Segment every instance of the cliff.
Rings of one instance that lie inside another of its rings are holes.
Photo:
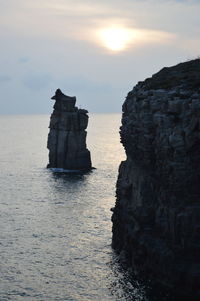
[[[88,124],[88,119],[87,110],[82,109],[78,109],[75,105],[76,101],[76,97],[70,97],[65,95],[58,89],[55,94],[56,95],[51,98],[55,100],[54,109],[50,119],[49,131],[47,147],[49,150],[49,161],[48,168],[61,168],[65,170],[76,170],[85,171],[90,170],[92,166],[91,163],[90,153],[86,146],[86,137],[87,133],[85,130]]]
[[[120,164],[117,185],[117,198],[112,218],[113,224],[113,238],[112,245],[119,252],[124,253],[128,263],[138,272],[142,275],[160,282],[173,290],[189,296],[200,296],[200,164],[200,60],[198,59],[163,69],[152,77],[143,82],[139,82],[128,95],[123,105],[122,125],[120,130],[121,140],[126,152],[127,159]]]

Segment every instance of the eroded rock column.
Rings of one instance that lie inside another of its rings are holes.
[[[75,106],[76,102],[76,97],[71,97],[65,95],[58,89],[52,99],[55,100],[54,109],[50,119],[50,126],[49,124],[50,131],[48,136],[48,140],[47,147],[49,150],[49,161],[48,168],[61,168],[65,170],[75,170],[86,171],[92,169],[91,158],[90,153],[86,146],[86,138],[87,134],[86,130],[88,123],[88,111],[83,109],[79,109]]]

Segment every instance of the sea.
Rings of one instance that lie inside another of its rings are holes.
[[[20,115],[0,116],[0,250],[0,301],[124,301],[138,301],[147,300],[144,286],[138,280],[131,278],[128,271],[122,267],[117,256],[111,247],[112,231],[111,214],[110,210],[115,204],[115,188],[120,161],[125,159],[124,149],[120,143],[119,131],[121,114],[90,114],[87,138],[87,147],[91,151],[92,163],[95,169],[86,174],[63,173],[56,170],[47,169],[48,157],[47,142],[49,119],[49,115]]]

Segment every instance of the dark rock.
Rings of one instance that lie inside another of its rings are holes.
[[[92,168],[91,163],[90,153],[86,146],[86,137],[87,133],[85,130],[88,124],[88,111],[83,109],[78,109],[75,105],[76,101],[76,97],[67,96],[62,93],[60,89],[58,89],[55,94],[55,95],[51,98],[55,100],[54,109],[50,119],[50,131],[48,136],[48,140],[47,147],[49,150],[49,161],[48,168],[61,168],[67,170],[89,170]]]
[[[121,140],[128,158],[120,164],[117,186],[117,198],[112,218],[113,224],[113,236],[112,245],[119,252],[125,254],[129,264],[141,274],[165,285],[173,290],[188,296],[196,297],[200,296],[200,185],[200,59],[188,62],[172,67],[163,69],[151,78],[139,83],[128,95],[123,105],[122,126],[120,130]]]

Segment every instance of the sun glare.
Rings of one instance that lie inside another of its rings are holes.
[[[131,30],[126,28],[120,27],[109,27],[111,28],[106,28],[102,29],[99,31],[99,35],[101,39],[101,41],[104,47],[108,48],[109,50],[116,51],[121,51],[125,49],[132,40],[133,38],[133,34]]]

